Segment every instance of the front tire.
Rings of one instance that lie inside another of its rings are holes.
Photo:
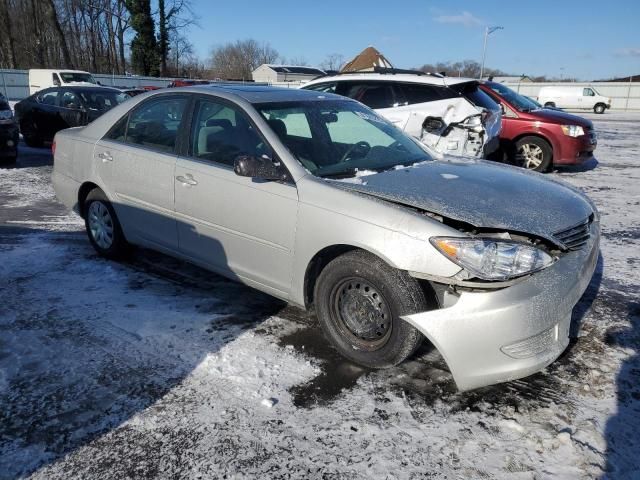
[[[606,106],[603,104],[596,104],[594,107],[594,112],[597,114],[601,114],[605,113],[606,109]]]
[[[522,138],[516,142],[515,149],[515,164],[526,169],[541,172],[545,172],[551,168],[553,152],[551,146],[544,139],[537,137],[532,136]]]
[[[112,259],[119,259],[126,255],[129,250],[129,245],[125,238],[123,233],[115,211],[106,196],[101,190],[96,188],[88,194],[84,203],[84,207],[85,227],[90,241],[95,250],[102,256]]]
[[[314,295],[317,315],[325,335],[341,354],[357,364],[370,368],[386,368],[394,366],[405,360],[419,347],[423,340],[421,333],[399,317],[430,309],[419,283],[405,272],[392,268],[379,258],[365,251],[354,250],[337,257],[323,269],[316,283]]]

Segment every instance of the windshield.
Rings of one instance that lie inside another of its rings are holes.
[[[351,177],[362,171],[383,171],[399,165],[408,165],[431,158],[425,147],[404,134],[391,124],[366,107],[355,102],[337,100],[333,101],[313,101],[259,104],[256,108],[266,120],[276,134],[303,166],[316,176],[340,178]]]
[[[79,93],[88,109],[99,111],[107,111],[119,104],[122,103],[130,97],[122,93],[105,89],[104,91],[95,89],[95,91],[83,91]]]
[[[538,104],[527,97],[523,96],[503,85],[498,83],[489,83],[488,81],[487,86],[495,92],[501,97],[518,110],[524,112],[534,110],[540,108]]]
[[[97,83],[91,74],[87,73],[69,72],[60,72],[60,76],[64,83],[73,83],[82,82],[95,84]]]

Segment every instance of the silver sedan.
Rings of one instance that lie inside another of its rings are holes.
[[[348,359],[370,368],[392,367],[409,357],[426,337],[443,355],[460,390],[469,389],[530,375],[556,359],[567,345],[571,311],[590,281],[598,258],[599,218],[594,206],[580,191],[530,172],[479,160],[434,160],[425,146],[407,136],[366,106],[342,97],[310,91],[236,85],[222,85],[153,92],[133,98],[87,126],[60,131],[55,137],[53,182],[58,198],[85,218],[88,237],[99,254],[112,258],[122,257],[133,243],[176,256],[315,312],[328,340]]]

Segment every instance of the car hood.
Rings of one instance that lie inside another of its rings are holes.
[[[528,113],[535,115],[536,119],[543,121],[566,125],[579,125],[585,127],[592,127],[592,122],[588,119],[559,110],[544,108],[542,108]]]
[[[428,161],[412,167],[398,169],[353,179],[354,183],[332,181],[341,188],[366,194],[423,210],[477,227],[525,233],[547,239],[557,244],[553,234],[571,227],[587,219],[594,211],[589,200],[575,188],[547,179],[543,175],[518,168],[475,159],[450,159],[442,161]]]

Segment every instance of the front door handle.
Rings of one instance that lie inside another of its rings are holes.
[[[113,157],[111,156],[109,152],[103,152],[98,154],[98,158],[99,158],[104,162],[113,161]]]
[[[181,183],[186,186],[194,186],[198,184],[198,183],[193,177],[191,174],[186,174],[183,176],[177,176],[176,179],[177,180]]]

